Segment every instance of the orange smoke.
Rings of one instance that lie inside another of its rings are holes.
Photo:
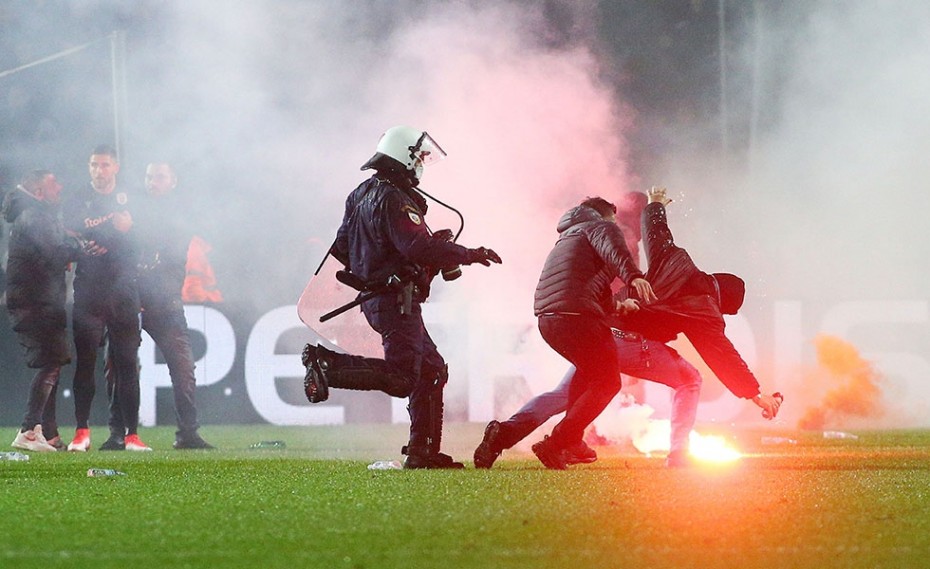
[[[879,385],[882,378],[869,361],[862,358],[854,346],[842,339],[825,335],[818,335],[814,340],[817,352],[818,370],[817,377],[825,375],[837,384],[826,393],[820,405],[809,409],[798,423],[799,428],[807,430],[820,430],[829,425],[835,427],[850,419],[857,418],[877,418],[883,415],[882,393]]]

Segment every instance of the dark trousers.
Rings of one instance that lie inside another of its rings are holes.
[[[9,308],[12,325],[25,352],[27,366],[38,370],[31,383],[26,413],[22,425],[23,430],[30,430],[41,422],[45,438],[53,438],[59,434],[56,417],[56,396],[61,367],[71,362],[67,333],[67,314],[63,306],[41,305]]]
[[[413,303],[409,314],[401,314],[401,307],[392,295],[385,295],[363,305],[363,311],[371,327],[381,335],[386,363],[394,369],[413,379],[413,388],[409,399],[408,410],[411,420],[409,446],[423,448],[434,446],[437,452],[442,428],[442,393],[446,380],[446,364],[428,333],[423,322],[420,303]]]
[[[158,299],[143,297],[144,307],[141,317],[141,328],[149,334],[162,354],[169,371],[173,393],[177,424],[176,438],[194,437],[199,428],[195,398],[196,383],[195,374],[195,364],[188,327],[180,297],[173,299]],[[121,422],[120,402],[117,394],[111,407],[110,427],[112,433],[118,435],[124,431]],[[107,365],[108,387],[114,384],[110,374],[113,367]],[[108,359],[113,356],[108,350]]]
[[[114,383],[110,399],[111,414],[117,413],[128,434],[137,433],[139,404],[138,348],[141,341],[138,298],[134,293],[121,296],[115,295],[108,298],[88,299],[75,295],[73,322],[76,362],[73,386],[75,401],[75,415],[78,428],[87,428],[93,398],[96,390],[95,375],[98,348],[102,346],[105,333],[109,343],[108,350],[112,355],[112,375]]]
[[[195,434],[199,427],[195,402],[195,366],[188,326],[184,313],[183,304],[180,298],[160,302],[152,302],[144,300],[145,309],[142,314],[142,327],[152,338],[162,353],[169,371],[172,386],[178,429],[176,435],[181,438]]]
[[[583,315],[546,315],[539,317],[539,329],[543,338],[550,346],[574,365],[577,370],[570,385],[568,403],[565,416],[554,428],[550,438],[555,446],[566,447],[581,441],[586,428],[606,407],[621,388],[619,364],[614,339],[609,327],[602,318]]]
[[[51,408],[51,416],[48,415],[48,406],[50,399],[53,400],[60,375],[61,367],[56,365],[42,368],[37,371],[32,380],[27,404],[27,409],[22,426],[22,431],[31,430],[38,424],[42,424],[44,433],[49,439],[57,435],[57,423],[54,417],[54,403]]]

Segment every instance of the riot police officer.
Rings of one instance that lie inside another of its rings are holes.
[[[409,396],[408,409],[411,421],[409,442],[402,450],[405,469],[463,468],[463,464],[440,452],[443,412],[443,389],[448,380],[447,366],[425,328],[420,305],[427,299],[431,279],[441,271],[448,280],[456,277],[456,268],[462,265],[502,263],[495,251],[484,248],[469,249],[454,242],[449,231],[432,231],[426,224],[427,201],[417,190],[424,167],[442,159],[446,154],[428,133],[406,126],[396,126],[387,130],[380,139],[375,153],[360,169],[376,171],[347,197],[344,217],[331,252],[346,268],[362,290],[370,293],[361,308],[370,326],[382,336],[384,360],[336,353],[321,346],[308,345],[304,352],[307,394],[311,402],[325,401],[330,387],[382,391],[398,397]]]

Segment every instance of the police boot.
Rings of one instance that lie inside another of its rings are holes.
[[[443,397],[443,390],[448,378],[447,369],[443,368],[430,383],[421,401],[411,401],[411,405],[418,402],[421,407],[417,423],[425,427],[425,436],[421,435],[419,427],[414,433],[413,422],[414,417],[412,412],[412,430],[411,443],[402,449],[403,454],[408,455],[403,464],[405,469],[464,469],[464,464],[456,461],[450,456],[440,452],[444,408]]]
[[[324,379],[323,383],[329,388],[334,388],[367,391],[381,391],[394,397],[404,398],[411,394],[411,382],[410,378],[398,372],[383,360],[337,353],[322,346],[316,346],[316,352],[315,363]]]
[[[324,401],[328,399],[329,393],[327,382],[319,366],[317,358],[320,347],[307,343],[302,353],[302,362],[306,369],[304,384],[305,395],[310,403],[316,403]]]

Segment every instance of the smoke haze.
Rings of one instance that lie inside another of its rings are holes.
[[[623,192],[665,184],[676,201],[669,207],[671,229],[703,270],[736,272],[747,281],[747,304],[729,329],[766,391],[786,390],[786,405],[810,406],[792,396],[806,363],[817,359],[813,339],[821,331],[837,335],[857,348],[884,375],[883,388],[908,403],[926,396],[930,337],[926,269],[930,240],[926,227],[930,139],[930,4],[916,0],[881,3],[800,2],[723,4],[742,16],[726,29],[727,77],[683,94],[674,74],[656,75],[654,90],[682,103],[671,112],[627,96],[635,67],[638,45],[663,45],[680,27],[664,3],[528,2],[285,2],[267,0],[250,2],[153,2],[127,41],[128,126],[121,183],[141,185],[143,164],[154,156],[176,162],[184,189],[194,198],[197,230],[211,242],[220,287],[231,304],[254,315],[295,301],[332,240],[347,194],[368,175],[359,171],[385,128],[402,123],[429,131],[450,156],[424,173],[424,189],[463,211],[462,245],[493,247],[504,259],[502,267],[468,267],[460,281],[437,282],[427,316],[443,327],[437,340],[451,364],[455,389],[465,389],[458,373],[467,368],[482,375],[466,379],[491,384],[495,376],[523,376],[535,394],[554,385],[567,365],[538,339],[532,315],[532,291],[562,212],[590,194],[618,201]],[[69,117],[84,117],[100,127],[72,134],[78,150],[52,164],[73,185],[86,183],[86,151],[110,137],[108,53],[105,44],[53,69],[85,80],[81,89],[57,94],[73,102],[51,127],[66,130]],[[91,26],[99,2],[73,2],[70,9],[86,28],[83,42],[102,36],[120,24],[120,12]],[[785,333],[802,356],[795,362],[777,340],[780,302],[798,303],[797,327]],[[23,30],[55,38],[53,17],[22,16]],[[458,219],[433,203],[427,218],[433,228],[458,227]],[[681,68],[716,67],[720,53],[696,53]],[[13,148],[6,154],[32,166],[28,149]],[[758,419],[755,408],[731,397],[732,404]],[[635,35],[639,29],[659,29],[655,37]],[[720,104],[720,116],[700,110]],[[705,378],[705,391],[713,392],[715,380]],[[633,152],[651,161],[630,162]],[[862,310],[839,305],[866,302]]]

